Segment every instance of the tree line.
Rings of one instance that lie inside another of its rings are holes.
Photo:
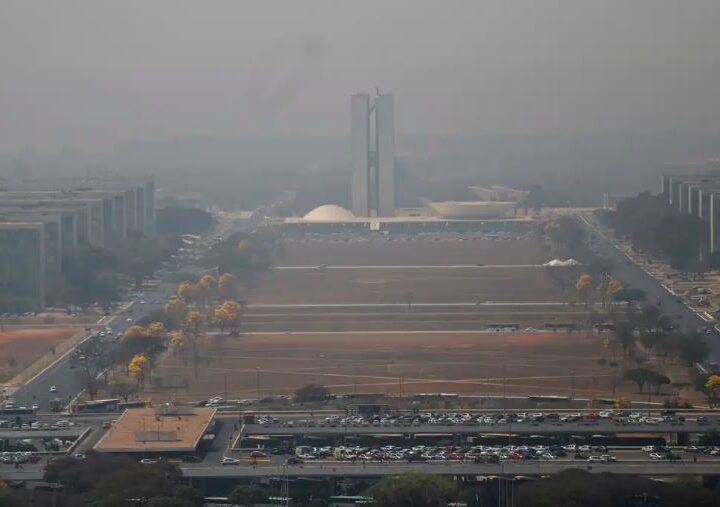
[[[669,204],[666,197],[662,195],[653,195],[648,192],[644,192],[633,198],[624,199],[619,202],[615,210],[603,210],[598,213],[598,218],[612,229],[620,236],[629,240],[634,250],[651,252],[656,257],[667,259],[671,266],[676,269],[697,270],[700,250],[706,233],[707,226],[699,217],[680,212]],[[718,259],[712,259],[711,264],[716,265]]]

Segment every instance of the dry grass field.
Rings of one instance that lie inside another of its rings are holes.
[[[276,269],[262,276],[247,300],[250,304],[243,336],[211,335],[201,347],[198,367],[170,352],[160,359],[153,372],[154,383],[146,386],[144,395],[160,401],[173,397],[190,401],[219,395],[234,398],[251,398],[290,393],[306,383],[321,383],[336,393],[370,392],[398,394],[446,392],[493,395],[572,395],[593,398],[620,395],[648,399],[634,394],[635,386],[619,380],[624,365],[605,337],[586,332],[559,334],[540,332],[497,334],[482,331],[488,322],[517,322],[538,328],[544,322],[586,322],[585,306],[552,306],[561,301],[559,290],[548,274],[548,268],[523,266],[541,264],[550,258],[541,241],[531,238],[495,240],[446,238],[437,242],[433,236],[413,241],[394,237],[367,239],[350,238],[285,240],[282,264],[287,267],[308,266],[312,269]],[[399,268],[373,268],[353,269],[349,266],[395,265]],[[436,306],[405,307],[410,292],[413,304],[432,303]],[[683,377],[682,368],[677,368],[672,380]],[[508,305],[475,305],[491,301]],[[441,268],[459,264],[472,266],[462,268]],[[516,304],[541,301],[544,305]],[[433,266],[418,269],[401,266]],[[375,307],[363,306],[371,303],[381,303]]]
[[[422,238],[416,237],[411,240],[405,236],[390,236],[386,237],[339,239],[330,237],[299,240],[289,239],[283,240],[284,255],[276,263],[281,266],[316,266],[320,264],[353,265],[443,265],[484,263],[489,264],[541,264],[550,260],[550,255],[545,245],[536,238],[500,239],[469,238],[465,241],[450,237],[439,240],[429,237]]]
[[[451,269],[436,268],[418,269],[336,269],[274,270],[262,275],[250,297],[251,304],[317,304],[340,303],[405,303],[408,293],[412,294],[412,300],[417,303],[444,303],[489,301],[496,302],[545,302],[560,301],[560,292],[548,277],[547,268],[539,267],[510,267],[494,268],[486,267]]]
[[[476,333],[440,334],[368,333],[309,334],[271,334],[208,338],[196,376],[191,363],[169,353],[154,370],[153,376],[165,385],[175,385],[178,389],[148,386],[146,394],[158,400],[166,400],[171,390],[178,399],[193,400],[226,395],[231,398],[251,398],[292,393],[297,387],[310,383],[324,384],[335,393],[384,393],[397,394],[450,392],[455,393],[497,395],[572,395],[589,398],[611,396],[615,384],[616,393],[645,400],[647,395],[636,396],[634,384],[619,382],[623,364],[619,357],[617,366],[611,366],[614,351],[606,345],[605,337],[584,333],[561,334],[545,333],[522,333],[502,334]]]
[[[73,336],[79,330],[72,328],[51,328],[12,329],[0,332],[0,381],[7,381],[47,353],[54,347]]]

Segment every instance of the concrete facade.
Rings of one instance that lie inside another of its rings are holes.
[[[10,223],[0,223],[0,306],[15,311],[26,311],[45,307],[45,292],[46,260],[45,238],[47,233],[43,222],[14,222]]]
[[[364,94],[352,95],[351,104],[351,144],[352,166],[352,211],[357,216],[370,216],[370,155],[369,144],[370,134],[369,117],[370,113],[369,102],[369,96]]]
[[[661,180],[661,192],[669,204],[681,213],[686,213],[700,218],[704,223],[706,230],[705,238],[701,238],[701,259],[708,255],[720,254],[720,176],[709,175],[701,176],[682,176],[662,175]]]
[[[395,147],[394,124],[394,96],[387,94],[380,95],[373,100],[366,94],[356,94],[351,97],[351,144],[352,166],[352,210],[356,217],[370,217],[375,216],[384,217],[395,216]],[[370,121],[374,114],[374,122]]]
[[[395,212],[395,147],[394,124],[394,96],[385,94],[378,96],[375,102],[376,134],[377,160],[377,176],[378,216],[393,216]]]
[[[155,201],[154,180],[150,179],[142,182],[118,181],[91,182],[72,180],[46,181],[23,183],[0,190],[0,222],[4,227],[0,231],[0,261],[0,293],[0,308],[27,311],[41,309],[45,304],[46,272],[60,272],[63,258],[80,244],[87,243],[94,246],[110,248],[126,240],[132,230],[149,236],[155,234]],[[18,272],[31,273],[22,280],[10,269],[14,265],[18,267]],[[31,291],[24,284],[33,285]]]

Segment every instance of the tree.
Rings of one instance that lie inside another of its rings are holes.
[[[680,506],[709,507],[720,505],[720,497],[717,492],[690,484],[680,482],[672,483],[657,481],[645,477],[607,473],[597,473],[576,469],[564,471],[541,480],[520,482],[515,489],[514,504],[523,507],[621,507]],[[482,505],[491,505],[488,501]]]
[[[574,218],[569,216],[562,216],[551,220],[545,225],[544,230],[545,234],[550,241],[556,253],[568,255],[581,244],[584,236],[584,231]]]
[[[188,312],[182,325],[181,332],[185,343],[191,346],[193,365],[196,376],[199,356],[198,358],[198,342],[205,337],[205,324],[203,316],[197,311],[192,310]]]
[[[647,332],[652,332],[657,329],[660,321],[661,313],[657,306],[651,305],[645,305],[641,310],[638,320],[639,327]]]
[[[71,458],[61,458],[49,463],[45,469],[45,481],[62,484],[63,489],[58,495],[57,505],[68,506],[89,506],[118,507],[128,505],[127,498],[143,498],[143,505],[152,505],[156,507],[200,507],[203,503],[203,495],[198,491],[184,485],[182,475],[175,465],[163,462],[151,465],[143,465],[137,461],[124,456],[102,454],[89,451],[85,460],[78,460]],[[168,503],[170,499],[179,499],[182,503]]]
[[[616,294],[613,298],[616,301],[623,301],[628,304],[635,302],[644,301],[646,298],[646,293],[644,290],[635,288],[624,288]]]
[[[168,318],[172,320],[175,325],[179,324],[185,317],[188,311],[186,303],[181,299],[171,299],[164,307],[164,311]]]
[[[669,205],[663,195],[654,196],[645,191],[634,198],[621,200],[615,211],[603,212],[602,219],[620,235],[630,239],[634,250],[648,250],[657,255],[668,259],[672,267],[681,269],[688,266],[697,260],[705,227],[703,221],[696,216],[681,212]]]
[[[197,284],[187,280],[180,283],[176,289],[176,293],[177,297],[187,303],[193,303],[199,301],[200,289]]]
[[[184,498],[176,497],[156,497],[151,499],[146,503],[145,502],[145,507],[193,507],[195,504],[190,500]]]
[[[435,507],[439,505],[445,505],[459,499],[459,490],[452,480],[444,477],[432,475],[406,474],[398,476],[387,476],[380,480],[368,490],[368,495],[374,498],[377,507]]]
[[[593,277],[589,274],[585,273],[581,274],[576,283],[576,289],[578,293],[579,297],[587,303],[592,289],[593,283]]]
[[[217,289],[218,285],[218,280],[214,276],[210,274],[206,274],[199,280],[198,284],[206,290],[208,294],[213,295]]]
[[[142,354],[138,354],[133,357],[128,366],[129,373],[137,379],[138,385],[143,385],[146,376],[149,372],[150,368],[150,360],[146,355]]]
[[[77,360],[76,363],[75,376],[88,394],[91,400],[96,398],[100,383],[98,378],[103,371],[110,365],[110,359],[107,349],[97,337],[86,340],[78,347],[76,353]],[[84,358],[82,361],[78,358]]]
[[[720,398],[720,375],[710,375],[705,383],[704,388],[706,394],[708,398],[708,404],[712,407],[716,406],[719,398]]]
[[[269,496],[267,491],[262,487],[255,485],[239,485],[234,488],[228,497],[229,503],[236,505],[247,506],[247,507],[262,503],[267,503]]]
[[[660,394],[661,387],[664,385],[671,385],[671,379],[663,374],[658,373],[654,378],[652,378],[650,383],[655,386],[655,394]]]
[[[310,402],[325,401],[330,398],[331,394],[327,388],[321,385],[315,384],[309,384],[298,388],[295,392],[295,400],[299,402]]]
[[[171,334],[170,345],[176,352],[178,354],[184,359],[185,340],[184,335],[181,331],[175,331]]]
[[[194,286],[194,294],[195,302],[200,304],[204,307],[205,306],[216,297],[217,291],[217,281],[215,277],[209,274],[205,274]]]
[[[15,495],[11,489],[7,485],[4,481],[0,480],[0,505],[4,507],[24,507],[28,505],[27,503]]]
[[[680,346],[679,354],[682,359],[687,362],[688,367],[692,367],[695,363],[704,361],[710,353],[709,347],[703,337],[697,334],[694,334],[681,341]]]
[[[625,397],[619,397],[613,400],[613,407],[616,409],[627,409],[631,408],[632,404],[631,400]]]
[[[651,352],[662,344],[666,337],[664,334],[656,331],[646,331],[641,334],[639,340],[642,346],[649,352]]]
[[[219,277],[218,282],[218,292],[219,296],[226,299],[230,299],[236,297],[237,287],[238,281],[236,276],[230,273],[224,273]]]
[[[637,368],[633,369],[627,370],[623,376],[624,379],[636,383],[640,392],[643,393],[643,387],[645,384],[649,384],[658,386],[670,383],[670,380],[665,376],[647,368]]]
[[[609,300],[613,301],[616,295],[622,292],[623,286],[621,282],[613,278],[608,281],[606,292]]]
[[[615,335],[623,350],[623,355],[626,357],[633,352],[633,350],[635,343],[635,334],[634,336],[635,329],[632,323],[625,321],[615,322]]]
[[[166,337],[167,331],[165,325],[161,322],[154,322],[149,324],[146,330],[147,334],[151,337],[161,339]]]
[[[230,300],[226,300],[223,304],[215,309],[214,314],[215,318],[222,330],[228,328],[234,331],[239,327],[242,314],[242,307],[238,302]]]
[[[125,339],[131,339],[142,338],[148,336],[148,332],[144,327],[137,325],[133,325],[128,328],[125,333]]]

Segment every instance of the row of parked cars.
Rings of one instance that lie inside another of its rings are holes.
[[[14,420],[0,420],[0,428],[9,429],[13,431],[49,430],[65,429],[66,428],[74,427],[79,424],[69,420],[59,420],[53,423],[37,421],[26,421],[22,422]]]
[[[530,446],[482,446],[429,446],[421,445],[410,447],[402,447],[388,445],[380,447],[344,446],[334,447],[329,446],[325,447],[299,446],[295,448],[295,457],[301,461],[330,459],[345,461],[358,461],[379,462],[388,461],[429,462],[442,461],[485,463],[498,463],[505,460],[554,460],[558,458],[570,457],[591,462],[615,462],[616,458],[607,453],[607,448],[600,446],[546,446],[542,445]],[[590,455],[585,453],[594,452],[598,455]]]
[[[565,423],[579,423],[589,425],[599,424],[602,420],[613,421],[617,424],[627,425],[644,424],[654,425],[667,423],[674,424],[684,424],[686,418],[670,414],[664,415],[647,415],[626,411],[607,411],[587,413],[563,413],[523,412],[479,414],[461,413],[382,414],[366,416],[346,416],[334,415],[319,419],[279,420],[268,415],[259,418],[256,423],[266,426],[278,425],[285,426],[314,427],[394,427],[432,425],[444,426],[465,425],[484,425],[488,426],[512,424],[523,424],[538,425],[542,423],[561,425]],[[697,418],[698,424],[711,424],[707,418],[702,416]]]
[[[38,454],[33,452],[27,451],[20,451],[18,452],[4,452],[0,454],[0,461],[4,464],[13,464],[36,463],[41,459]]]

